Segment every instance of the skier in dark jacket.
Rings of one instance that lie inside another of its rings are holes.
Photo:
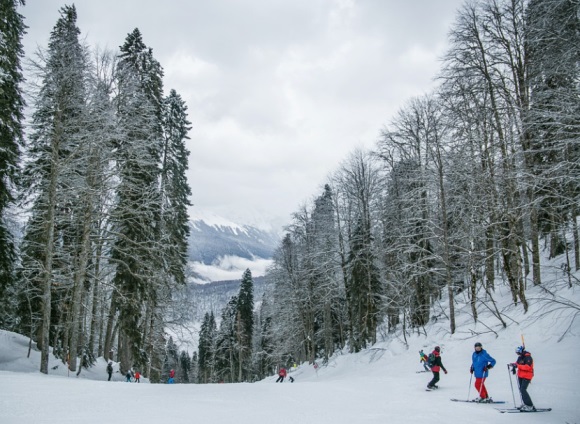
[[[431,367],[431,371],[433,372],[433,378],[427,386],[427,389],[436,389],[439,387],[435,384],[440,380],[440,369],[443,369],[444,373],[447,374],[447,371],[443,365],[440,354],[440,347],[436,346],[432,352],[435,357],[435,361]]]
[[[106,369],[108,374],[108,381],[110,381],[112,377],[113,369],[112,362],[109,362]]]
[[[512,371],[515,375],[517,369],[518,384],[523,404],[520,408],[524,412],[536,410],[527,391],[527,389],[534,375],[534,368],[533,359],[530,353],[526,351],[524,347],[522,345],[515,350],[518,355],[517,362],[512,364]]]
[[[470,368],[470,372],[475,375],[475,388],[478,390],[479,396],[473,401],[485,403],[492,402],[492,399],[490,398],[485,386],[485,381],[488,376],[488,371],[496,365],[496,360],[487,353],[487,351],[482,348],[482,344],[480,342],[476,342],[474,346],[474,351],[472,355],[472,364]]]

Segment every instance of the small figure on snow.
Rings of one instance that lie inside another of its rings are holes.
[[[496,364],[496,360],[487,353],[487,351],[482,348],[482,344],[479,342],[474,343],[474,352],[472,355],[472,364],[470,368],[470,373],[475,375],[475,387],[478,391],[479,395],[474,401],[479,402],[486,403],[493,402],[487,391],[485,385],[485,381],[488,376],[488,371]]]
[[[131,382],[131,379],[133,375],[131,370],[128,370],[126,374],[126,382]]]
[[[526,351],[524,346],[518,346],[515,351],[518,356],[517,361],[511,364],[513,374],[515,374],[517,369],[518,384],[523,404],[520,408],[521,411],[534,411],[535,408],[531,399],[527,391],[527,389],[533,377],[534,369],[533,359],[530,353]]]
[[[169,373],[168,385],[169,384],[173,384],[175,382],[174,377],[175,377],[175,373],[174,369],[171,369]]]
[[[292,384],[294,382],[294,378],[291,376],[289,376],[289,380]]]
[[[285,368],[283,367],[281,367],[278,373],[279,378],[275,381],[277,382],[281,382],[282,383],[284,379],[287,375],[287,372]]]
[[[140,383],[140,373],[141,372],[137,371],[135,373],[134,379],[135,377],[135,382]]]
[[[433,373],[433,379],[427,384],[427,389],[436,389],[439,387],[435,384],[440,380],[440,369],[443,369],[444,373],[447,374],[447,370],[445,368],[442,363],[440,352],[440,347],[436,346],[433,351],[432,354],[434,358],[431,365],[431,370]]]
[[[108,376],[108,381],[111,381],[113,370],[113,366],[111,361],[109,361],[107,365],[106,372],[107,370]]]
[[[420,362],[423,366],[426,372],[432,371],[431,370],[427,364],[428,360],[428,355],[423,352],[425,351],[421,350],[419,351],[420,357]]]

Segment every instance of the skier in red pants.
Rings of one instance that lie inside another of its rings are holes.
[[[482,347],[481,342],[476,342],[474,346],[474,352],[472,355],[472,364],[470,370],[471,374],[475,374],[475,388],[478,390],[479,396],[473,401],[485,403],[493,402],[487,391],[484,383],[488,376],[488,371],[496,364],[496,360],[489,355]]]

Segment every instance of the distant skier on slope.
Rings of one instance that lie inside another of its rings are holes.
[[[440,369],[444,369],[443,370],[447,375],[447,371],[442,363],[440,352],[440,347],[436,346],[431,354],[434,356],[431,367],[431,371],[433,372],[433,378],[428,384],[426,388],[430,390],[439,388],[436,384],[440,379]]]
[[[277,382],[281,382],[282,383],[284,379],[287,375],[287,372],[285,368],[283,367],[281,367],[278,373],[279,378],[275,381]]]
[[[423,366],[426,372],[427,370],[427,372],[431,371],[431,370],[427,364],[428,360],[428,355],[423,352],[425,351],[421,350],[419,351],[420,357],[420,362]]]
[[[111,381],[113,371],[113,367],[112,362],[108,362],[106,370],[108,374],[108,381]]]
[[[482,348],[482,344],[479,342],[474,343],[474,351],[472,355],[472,364],[470,368],[470,373],[475,375],[475,388],[478,390],[479,396],[473,401],[485,403],[490,403],[492,400],[487,391],[485,385],[485,381],[488,376],[488,371],[496,364],[496,360],[487,353],[487,351]]]

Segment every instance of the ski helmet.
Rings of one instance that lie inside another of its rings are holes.
[[[482,347],[482,344],[480,342],[476,342],[474,345],[474,347]]]
[[[434,349],[435,351],[440,352],[440,347],[438,346],[437,345]]]
[[[518,346],[515,351],[517,354],[521,354],[525,352],[525,348],[522,346]]]

